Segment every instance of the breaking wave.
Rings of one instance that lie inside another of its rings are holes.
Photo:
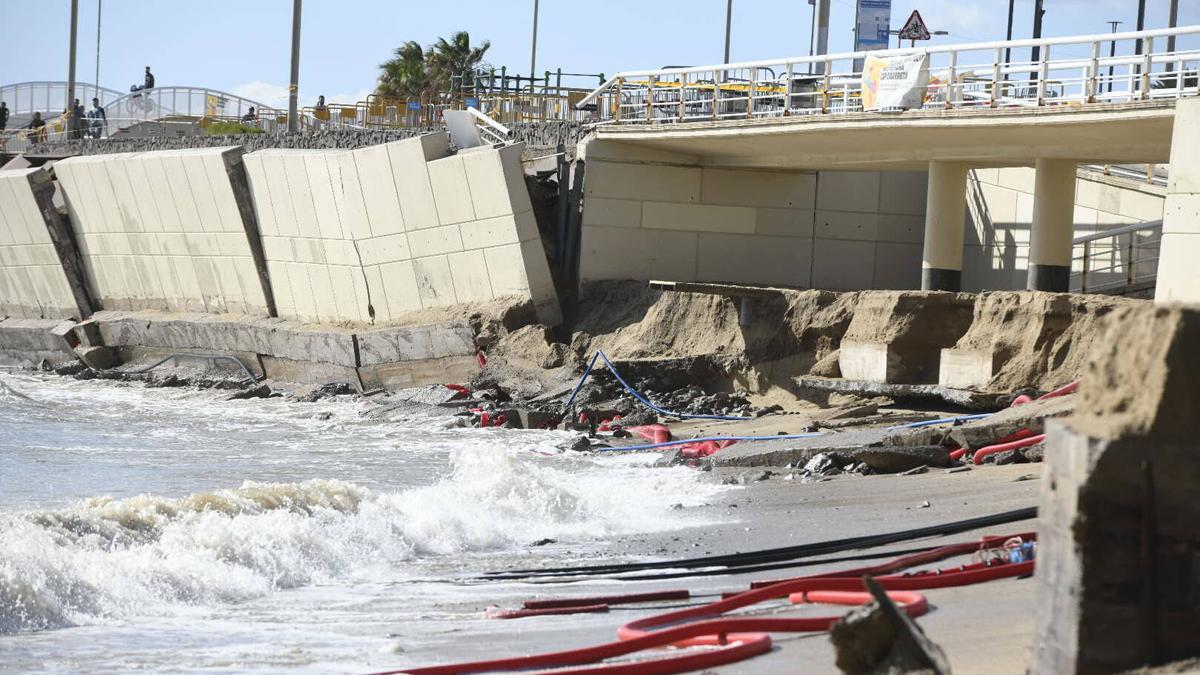
[[[174,498],[145,495],[125,499],[93,498],[63,510],[0,513],[0,633],[46,629],[151,614],[181,605],[205,605],[246,601],[278,590],[347,579],[381,565],[392,568],[416,557],[508,548],[543,538],[576,540],[660,529],[679,524],[681,516],[669,506],[701,504],[716,489],[700,485],[688,470],[654,470],[588,463],[583,473],[533,464],[496,450],[471,449],[452,454],[452,473],[433,485],[396,493],[380,492],[339,480],[313,480],[297,483],[244,483],[241,487]]]

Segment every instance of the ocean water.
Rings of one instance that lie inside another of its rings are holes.
[[[472,587],[461,582],[472,573],[552,561],[591,561],[620,537],[702,524],[685,507],[711,502],[720,488],[702,482],[692,469],[648,469],[653,457],[602,457],[564,451],[572,436],[562,432],[446,428],[444,419],[416,414],[386,421],[364,414],[372,404],[346,397],[309,404],[276,399],[225,402],[223,393],[70,379],[0,371],[0,672],[261,671],[361,672],[394,664],[396,653],[420,654],[439,631],[456,630],[456,620],[479,615]]]

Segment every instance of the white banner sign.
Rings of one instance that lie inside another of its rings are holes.
[[[929,61],[926,52],[908,55],[882,58],[868,55],[862,71],[862,97],[863,109],[868,111],[913,109],[922,107],[929,80]]]

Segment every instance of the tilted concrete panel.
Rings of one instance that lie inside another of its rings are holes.
[[[56,223],[46,221],[47,216],[57,218],[57,213],[45,214],[37,191],[53,191],[48,174],[39,168],[0,170],[0,315],[25,319],[48,319],[81,318],[91,311],[81,306],[51,233]],[[44,205],[49,206],[49,194],[43,194]],[[78,287],[82,287],[82,274],[74,282]]]
[[[268,316],[272,311],[256,220],[248,204],[249,188],[240,182],[244,177],[241,148],[217,148],[68,158],[55,164],[55,170],[60,180],[91,287],[102,308],[184,310]],[[243,206],[239,193],[248,201]]]

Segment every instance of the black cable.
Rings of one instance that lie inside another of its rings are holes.
[[[650,562],[551,568],[510,570],[485,573],[480,577],[487,580],[544,577],[606,575],[660,569],[692,569],[700,567],[723,567],[739,568],[865,548],[871,548],[921,538],[947,535],[1034,518],[1038,512],[1035,506],[943,524],[882,534],[847,538],[787,547],[732,554]]]

